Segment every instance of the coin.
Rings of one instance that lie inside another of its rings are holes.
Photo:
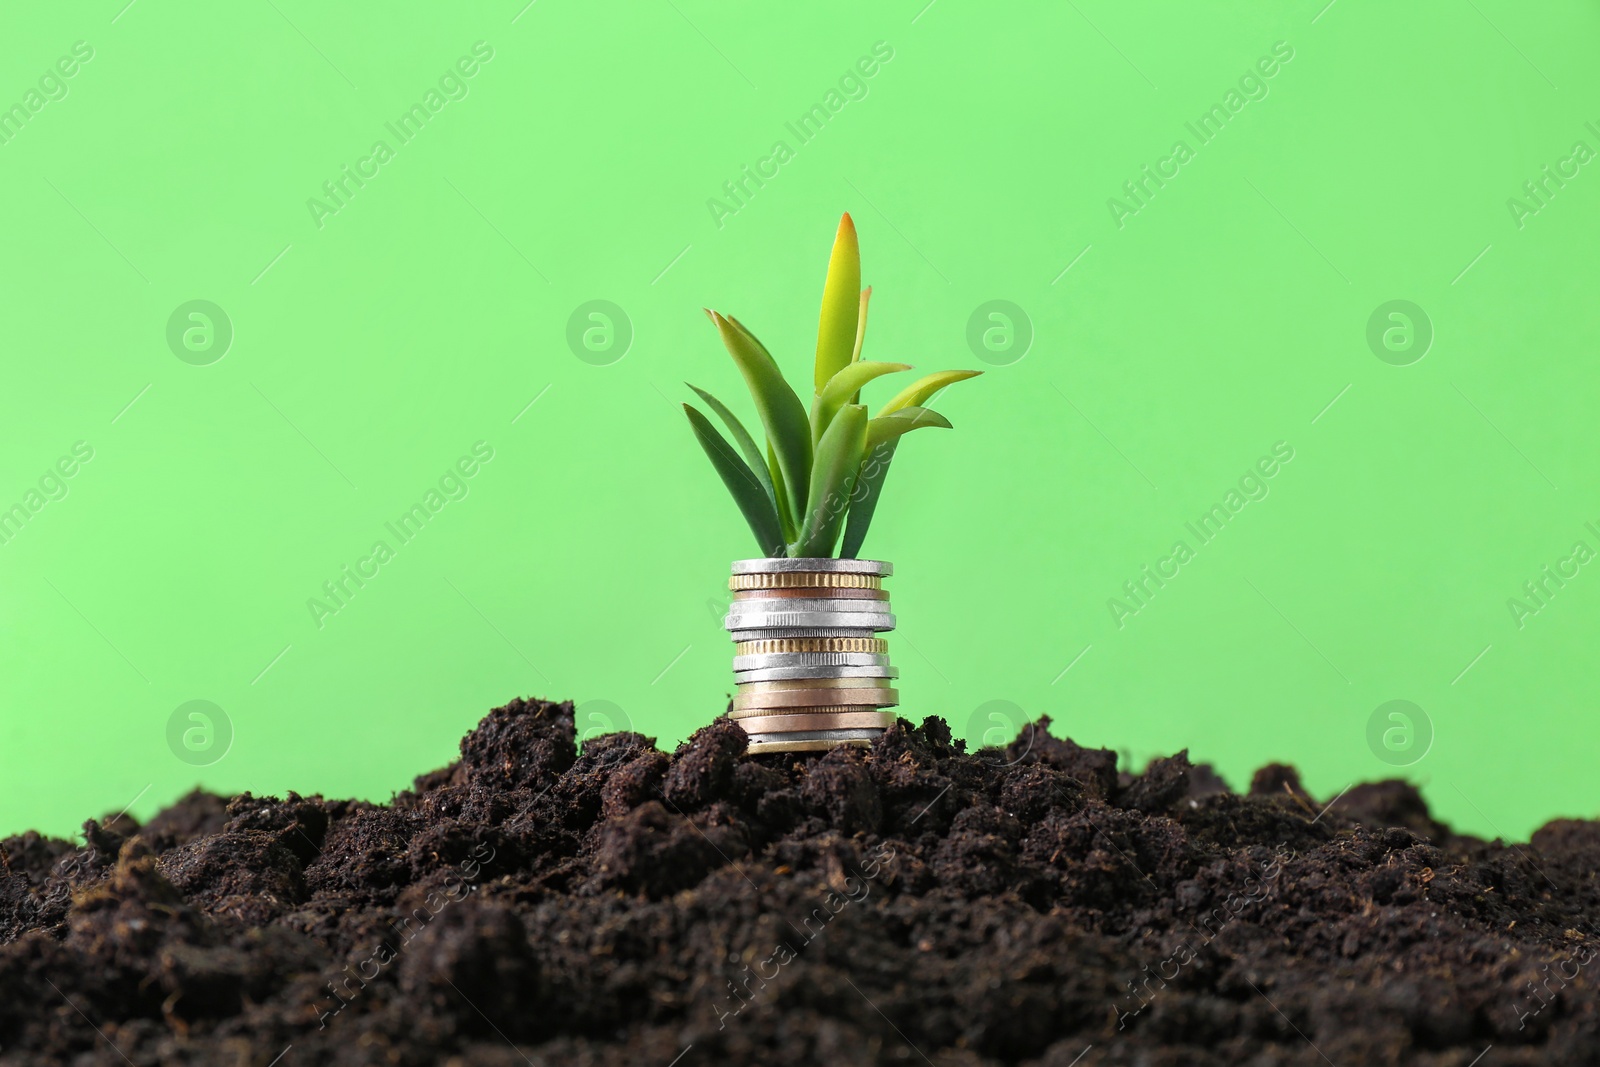
[[[898,704],[898,692],[890,688],[832,688],[776,692],[738,693],[731,699],[734,713],[755,709],[804,708],[818,709],[859,705],[877,707],[886,707]]]
[[[862,653],[776,653],[733,657],[733,668],[735,672],[783,667],[876,666],[887,666],[891,660],[884,654]]]
[[[782,640],[800,638],[835,638],[876,639],[874,630],[869,627],[778,627],[757,629],[731,630],[730,635],[736,643],[769,640]]]
[[[882,734],[883,730],[876,728],[849,728],[845,729],[823,729],[777,733],[758,733],[749,735],[749,751],[798,751],[807,748],[826,748],[832,745],[817,745],[816,742],[857,742],[870,743]],[[783,748],[775,747],[773,743],[786,746]]]
[[[856,613],[877,614],[887,613],[889,609],[887,602],[882,600],[860,600],[847,598],[817,597],[793,598],[763,596],[759,598],[733,600],[730,612],[749,614],[769,612]]]
[[[888,644],[887,640],[878,638],[803,638],[752,640],[736,644],[734,649],[735,655],[754,655],[803,652],[810,653],[839,652],[872,653],[886,653]]]
[[[804,572],[815,573],[851,573],[885,577],[893,574],[893,564],[885,562],[868,560],[832,558],[762,558],[736,561],[731,565],[733,575]]]
[[[759,681],[753,682],[741,680],[737,682],[737,693],[773,693],[806,690],[830,690],[874,687],[879,685],[878,680],[866,680],[859,678],[795,678],[797,679]]]
[[[828,715],[853,714],[881,714],[890,712],[892,705],[869,704],[816,704],[782,708],[756,709],[741,709],[728,712],[730,719],[739,720],[752,717],[805,714]]]
[[[810,572],[784,572],[786,573],[736,574],[729,579],[729,590],[741,591],[798,588],[846,588],[881,589],[881,578],[875,575],[844,573]]]
[[[752,630],[832,628],[851,628],[880,632],[894,629],[896,624],[895,615],[886,613],[801,611],[776,611],[750,612],[742,611],[725,616],[724,625],[729,632]]]
[[[826,741],[802,740],[787,740],[783,741],[751,739],[747,746],[747,752],[752,755],[777,754],[792,752],[820,752],[839,747],[850,747],[867,750],[881,731],[863,731],[865,736],[858,739],[850,739]],[[763,735],[773,737],[782,737],[795,735]]]
[[[803,666],[772,668],[737,672],[735,678],[737,683],[808,679],[832,679],[855,678],[861,679],[898,678],[898,669],[892,666]]]
[[[787,601],[824,596],[831,600],[858,600],[884,602],[890,598],[886,590],[878,589],[847,588],[765,588],[734,591],[732,598],[734,603],[756,600],[771,599]]]
[[[870,728],[885,729],[895,721],[896,716],[892,713],[827,714],[790,714],[750,718],[738,720],[741,727],[750,735],[771,734],[792,734],[796,732]]]

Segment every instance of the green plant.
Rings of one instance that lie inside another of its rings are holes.
[[[765,450],[727,407],[705,390],[690,386],[725,426],[732,443],[694,405],[684,405],[692,430],[741,511],[765,556],[829,557],[855,558],[864,540],[900,437],[914,428],[952,426],[943,416],[923,405],[949,384],[979,375],[979,370],[943,371],[920,378],[894,396],[870,419],[860,399],[861,389],[881,376],[912,369],[908,364],[861,360],[871,288],[861,289],[859,247],[853,220],[845,213],[835,237],[824,287],[814,367],[814,392],[809,412],[764,345],[737,319],[710,310],[706,312],[743,377],[765,431]]]

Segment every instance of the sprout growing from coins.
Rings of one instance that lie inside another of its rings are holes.
[[[845,213],[836,234],[824,288],[814,366],[814,394],[809,413],[764,345],[736,318],[706,310],[743,377],[767,437],[764,451],[728,407],[704,390],[690,386],[724,424],[737,450],[694,405],[684,404],[694,434],[741,511],[765,557],[827,557],[856,558],[870,525],[887,471],[902,434],[923,427],[951,428],[947,418],[922,405],[946,386],[982,373],[968,369],[929,374],[903,389],[869,418],[860,398],[862,388],[879,377],[912,369],[908,364],[861,359],[871,288],[862,289],[858,240],[852,219]]]
[[[914,429],[952,425],[925,404],[944,387],[982,373],[965,369],[929,374],[904,388],[869,418],[860,391],[879,377],[912,369],[908,364],[861,359],[871,288],[862,289],[857,233],[847,213],[838,226],[824,286],[809,412],[766,348],[737,318],[706,310],[747,386],[765,434],[764,450],[731,410],[707,391],[690,386],[724,425],[732,443],[692,404],[683,405],[693,432],[751,529],[764,557],[733,563],[731,611],[723,622],[736,643],[733,715],[749,733],[751,752],[811,750],[868,743],[895,720],[886,709],[898,703],[883,633],[895,627],[881,579],[892,573],[892,564],[858,558],[901,436]]]

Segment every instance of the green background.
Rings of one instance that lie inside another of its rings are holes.
[[[981,735],[998,700],[1053,719],[1058,732],[1143,759],[1187,747],[1240,787],[1267,760],[1295,762],[1318,796],[1392,773],[1415,778],[1441,816],[1475,832],[1522,836],[1553,815],[1595,815],[1597,567],[1583,567],[1520,627],[1507,602],[1600,527],[1594,417],[1599,164],[1585,165],[1521,224],[1507,202],[1584,144],[1600,150],[1596,6],[1577,2],[1187,4],[811,4],[788,11],[683,0],[578,5],[549,0],[335,10],[298,0],[234,4],[113,0],[12,18],[0,40],[0,102],[20,102],[79,40],[94,54],[0,149],[5,339],[0,508],[19,502],[78,440],[94,453],[0,550],[0,829],[69,832],[85,817],[132,806],[142,817],[191,787],[383,797],[446,760],[484,710],[523,693],[590,702],[583,725],[624,724],[675,743],[723,709],[731,650],[720,625],[728,563],[753,543],[682,421],[685,378],[749,407],[700,307],[736,313],[806,382],[828,245],[841,210],[857,219],[873,301],[869,356],[990,372],[938,400],[956,430],[915,435],[901,450],[866,555],[892,560],[903,708]],[[334,616],[316,622],[307,604],[481,440],[494,458]],[[565,339],[573,310],[597,298],[623,308],[633,336],[624,356],[603,366],[578,358]],[[189,300],[214,301],[234,331],[224,358],[195,366],[168,347],[167,320]],[[1368,346],[1368,319],[1391,299],[1420,305],[1434,334],[1423,359],[1396,366]],[[1294,454],[1209,545],[1185,531],[1280,441]],[[191,766],[168,745],[168,719],[190,700],[214,701],[232,740]],[[407,144],[386,130],[481,41],[494,52]],[[971,351],[968,319],[992,299],[1020,307],[1033,336],[1028,350]],[[893,54],[808,143],[787,130],[880,42]],[[1208,144],[1188,129],[1281,42],[1293,53]],[[1120,627],[1108,602],[1182,538],[1195,556]],[[393,155],[320,226],[307,202],[381,140]],[[1183,140],[1193,156],[1121,226],[1108,202]],[[793,156],[732,215],[717,219],[707,202],[784,140]],[[1420,708],[1392,761],[1368,741],[1374,709],[1399,698]]]

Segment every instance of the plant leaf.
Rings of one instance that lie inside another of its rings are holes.
[[[783,377],[776,363],[761,343],[737,321],[713,312],[712,316],[722,340],[740,371],[750,392],[772,448],[788,495],[791,514],[799,514],[808,489],[812,447],[807,412],[799,398]]]
[[[764,555],[773,556],[783,555],[785,551],[784,539],[777,513],[756,475],[701,412],[689,404],[683,404],[684,409],[696,437],[744,516]]]
[[[767,451],[767,465],[775,487],[778,517],[785,539],[786,545],[796,537],[797,532],[792,510],[789,503],[789,496],[784,487],[781,470],[769,441]]]
[[[861,291],[859,302],[857,326],[851,361],[854,362],[860,359],[868,317],[868,308],[872,290],[869,285]]]
[[[859,362],[864,342],[864,337],[868,315],[868,309],[872,288],[868,286],[862,290],[860,299],[856,337],[852,354],[852,362]],[[850,399],[850,403],[860,403],[860,395],[858,390]]]
[[[867,422],[866,409],[861,405],[846,405],[831,422],[817,447],[803,525],[790,553],[794,557],[830,557],[848,508],[865,449]]]
[[[733,315],[720,315],[729,323],[754,346],[770,358],[770,353],[759,339]],[[714,316],[712,320],[715,325],[717,320]],[[720,314],[712,312],[713,316]]]
[[[813,402],[811,422],[813,446],[817,443],[841,407],[854,402],[853,398],[865,384],[884,375],[911,369],[910,364],[869,361],[856,361],[846,365],[829,380]]]
[[[906,408],[922,405],[937,392],[951,384],[978,376],[984,372],[967,370],[939,371],[928,375],[913,383],[883,406],[878,413],[878,418]]]
[[[859,247],[856,231],[851,216],[847,212],[841,219],[831,253],[821,306],[814,373],[815,392],[820,393],[830,378],[850,362],[858,331],[858,314],[861,288]]]
[[[857,558],[881,496],[883,484],[899,440],[889,440],[868,451],[858,476],[839,554],[840,558]]]
[[[870,452],[882,444],[896,440],[902,435],[914,429],[926,427],[952,428],[951,423],[942,415],[931,409],[920,407],[908,407],[890,414],[871,419],[867,425],[866,450]]]
[[[931,427],[950,428],[950,423],[940,413],[921,407],[910,407],[869,421],[863,462],[857,480],[839,553],[841,558],[856,558],[872,521],[882,493],[882,488],[901,436],[916,428]]]
[[[746,462],[761,483],[764,490],[776,509],[777,499],[775,488],[768,467],[767,458],[737,417],[723,404],[708,392],[690,383],[685,383],[703,400],[722,421],[743,454]]]

